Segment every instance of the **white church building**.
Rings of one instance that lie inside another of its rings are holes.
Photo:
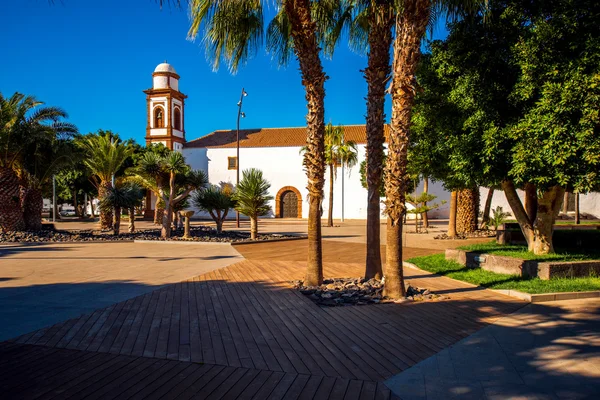
[[[171,65],[164,63],[157,66],[153,74],[153,87],[145,91],[147,100],[146,144],[162,143],[169,149],[182,152],[191,168],[206,171],[210,184],[230,183],[235,185],[237,168],[241,171],[250,168],[259,168],[271,185],[271,194],[274,199],[271,203],[272,212],[269,216],[275,218],[308,218],[307,179],[302,163],[301,147],[306,144],[306,127],[239,129],[239,161],[237,157],[237,130],[218,130],[193,140],[187,140],[184,120],[186,95],[179,91],[179,76]],[[345,141],[354,141],[358,148],[358,164],[352,168],[338,168],[337,177],[334,183],[334,219],[367,219],[367,191],[361,184],[359,169],[366,156],[366,125],[344,125]],[[439,208],[428,213],[431,218],[448,218],[450,193],[438,182],[431,182],[428,191],[437,197],[436,202],[447,201]],[[580,196],[580,212],[600,216],[600,196],[596,193]],[[511,210],[502,191],[496,191],[492,206],[501,205],[506,212]],[[328,214],[329,176],[326,172],[325,177],[323,208],[324,217]],[[489,189],[481,188],[481,198],[482,204]],[[151,209],[154,202],[148,201],[146,205],[147,211]],[[422,182],[416,192],[422,192]]]

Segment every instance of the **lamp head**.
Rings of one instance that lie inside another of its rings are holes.
[[[242,113],[240,114],[242,118],[245,118],[246,116],[244,112],[240,112]]]
[[[248,94],[243,88],[243,95],[244,97],[248,95]]]

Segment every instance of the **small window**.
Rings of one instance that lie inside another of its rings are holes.
[[[233,170],[237,169],[237,157],[228,157],[228,168],[229,170]]]
[[[174,113],[174,129],[182,131],[181,130],[181,113],[179,108],[175,108]]]

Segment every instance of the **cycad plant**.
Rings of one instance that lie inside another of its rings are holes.
[[[99,205],[102,211],[109,211],[113,212],[113,233],[118,236],[120,233],[120,228],[121,214],[122,210],[129,210],[141,205],[143,197],[143,192],[141,188],[134,184],[126,184],[124,185],[117,185],[108,189],[105,196],[101,200]],[[130,218],[132,217],[130,213]]]
[[[28,150],[32,145],[49,146],[64,132],[75,132],[75,126],[60,121],[68,116],[62,109],[55,107],[41,107],[43,103],[38,101],[32,96],[15,93],[9,98],[4,97],[0,92],[0,231],[11,231],[26,229],[23,213],[22,202],[28,196],[20,196],[20,184],[26,190],[27,180],[19,180],[27,175],[24,164],[28,159]]]
[[[226,218],[229,211],[235,207],[235,202],[233,199],[233,191],[226,185],[216,186],[218,185],[212,185],[198,191],[197,190],[193,196],[193,204],[199,209],[208,213],[216,224],[217,233],[222,233],[222,225]]]
[[[280,0],[276,2],[277,12],[275,17],[269,24],[267,30],[267,48],[281,64],[285,64],[293,52],[298,60],[302,83],[305,89],[308,112],[306,116],[307,126],[307,150],[304,163],[308,180],[309,204],[308,239],[308,259],[305,285],[320,285],[323,279],[320,210],[323,194],[325,162],[324,155],[324,140],[325,132],[324,113],[325,81],[327,77],[323,69],[320,55],[326,32],[335,20],[334,16],[339,7],[339,1],[329,0]],[[221,59],[227,62],[234,73],[240,64],[244,64],[263,43],[264,14],[263,9],[272,5],[272,1],[258,0],[190,0],[191,25],[188,36],[195,38],[202,30],[202,37],[207,46],[207,53],[216,69]]]
[[[270,184],[263,176],[262,171],[252,168],[253,169],[244,170],[242,179],[237,186],[233,196],[235,203],[235,209],[239,212],[249,217],[251,222],[251,239],[255,241],[258,231],[258,217],[266,215],[271,211],[270,201],[273,200],[273,196],[269,195]]]
[[[133,153],[133,148],[123,143],[110,132],[100,132],[96,134],[89,134],[79,139],[77,143],[86,155],[82,162],[93,174],[91,178],[98,190],[99,200],[102,201],[109,193],[113,187],[112,180],[120,169],[123,164]],[[111,229],[113,216],[110,208],[103,208],[100,213],[100,225],[103,230]]]

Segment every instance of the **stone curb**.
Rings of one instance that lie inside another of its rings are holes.
[[[233,243],[229,242],[208,242],[204,241],[184,240],[151,240],[137,239],[132,242],[137,243],[141,243],[148,244],[152,243],[157,244],[184,244],[205,245],[224,245],[229,246]]]
[[[231,242],[231,245],[235,246],[246,245],[252,245],[256,244],[265,243],[283,242],[290,241],[303,240],[308,239],[308,236],[299,236],[295,237],[290,237],[278,239],[271,239],[255,241],[235,242]],[[287,235],[290,236],[292,235]]]
[[[459,282],[466,285],[479,288],[522,300],[531,303],[535,303],[555,301],[594,298],[600,297],[600,291],[572,292],[547,293],[537,294],[530,294],[514,290],[496,289],[490,289],[469,283],[426,271],[421,269],[415,265],[404,261],[403,265],[407,267],[432,274],[438,276],[442,276],[453,281]]]

